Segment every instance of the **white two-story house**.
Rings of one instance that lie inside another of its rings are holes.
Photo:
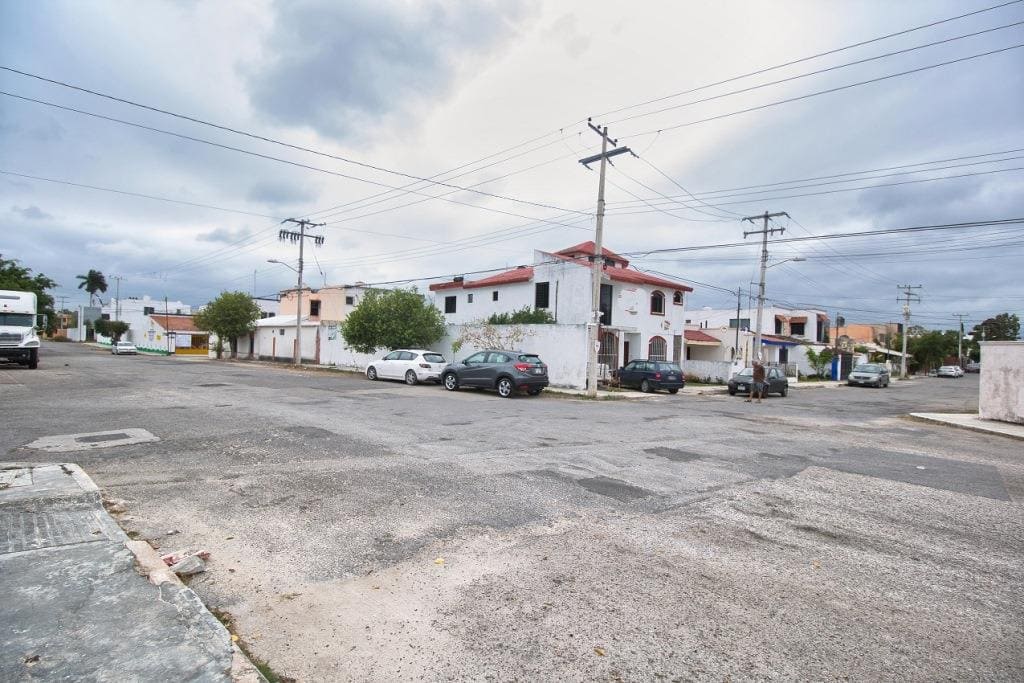
[[[470,280],[461,277],[428,286],[435,303],[449,324],[465,324],[482,320],[495,313],[510,313],[525,307],[548,310],[559,325],[585,325],[590,321],[592,306],[592,266],[595,248],[593,242],[588,241],[554,253],[534,251],[534,265],[522,266],[480,279]],[[686,296],[692,287],[631,269],[627,259],[607,249],[602,249],[604,260],[600,300],[599,363],[615,369],[635,357],[678,361],[682,358]],[[580,348],[580,355],[585,363],[585,348]]]
[[[811,370],[804,353],[805,347],[823,348],[829,340],[829,318],[825,311],[814,309],[789,309],[776,306],[766,306],[763,310],[761,330],[762,338],[762,358],[771,363],[795,363],[801,371],[808,374]],[[703,309],[691,311],[691,322],[713,333],[717,330],[747,330],[756,333],[757,308],[740,309],[738,318],[736,309]],[[752,358],[741,357],[746,363],[752,362]],[[754,352],[751,348],[743,350],[745,354]]]

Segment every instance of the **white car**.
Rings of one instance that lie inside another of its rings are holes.
[[[389,353],[381,359],[371,362],[366,369],[366,375],[369,380],[386,379],[401,379],[411,386],[420,382],[429,381],[440,382],[441,371],[446,367],[447,362],[443,355],[432,351],[424,350],[408,350],[400,349]]]
[[[964,376],[964,370],[958,366],[942,366],[938,368],[937,377],[945,377],[960,378]]]
[[[117,355],[137,355],[137,349],[135,345],[127,341],[118,341],[111,346],[111,353]]]

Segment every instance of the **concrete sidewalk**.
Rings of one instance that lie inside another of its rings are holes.
[[[997,435],[1015,439],[1024,440],[1024,425],[981,419],[978,414],[946,413],[910,413],[911,417],[916,419],[934,423],[993,435]]]
[[[0,680],[93,680],[102,681],[153,680],[203,681],[264,680],[254,669],[244,670],[248,664],[233,645],[229,632],[206,608],[196,595],[171,573],[148,544],[131,541],[103,507],[98,487],[74,464],[35,465],[0,462],[0,604]],[[136,565],[150,567],[149,580]],[[233,674],[233,659],[240,658]]]

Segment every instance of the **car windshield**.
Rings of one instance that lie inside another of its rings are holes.
[[[541,360],[538,355],[534,354],[519,354],[517,358],[519,362],[530,363],[535,365],[539,365],[543,364]]]
[[[873,364],[860,364],[855,367],[854,372],[874,373],[882,372],[883,368],[881,366]]]
[[[753,373],[753,368],[745,368],[735,375],[738,377],[752,377]]]
[[[430,353],[426,353],[422,355],[426,362],[433,363],[444,363],[445,359],[442,354]]]
[[[132,346],[132,344],[131,342],[121,341],[123,342],[118,342],[118,346]]]
[[[682,373],[680,366],[675,363],[659,362],[655,364],[656,366],[656,371],[664,372],[677,373]]]

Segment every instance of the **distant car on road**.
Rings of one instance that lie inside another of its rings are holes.
[[[856,365],[848,376],[848,386],[871,386],[879,388],[883,388],[888,386],[890,381],[890,376],[888,371],[884,365],[869,363]]]
[[[788,393],[788,379],[780,369],[775,367],[766,368],[766,381],[768,388],[765,394],[777,393],[784,398]],[[745,368],[733,376],[728,383],[728,394],[733,395],[738,393],[749,394],[753,380],[753,368]]]
[[[538,395],[549,384],[547,367],[536,354],[504,350],[485,350],[474,354],[460,362],[449,364],[441,373],[442,383],[447,390],[455,391],[462,387],[495,389],[502,398],[509,398],[517,391],[525,391],[532,396]]]
[[[665,388],[670,394],[675,394],[686,385],[681,368],[677,363],[662,361],[638,359],[631,361],[625,366],[618,369],[614,374],[621,387],[637,388],[646,393]]]
[[[969,362],[965,369],[966,373],[980,373],[981,367],[981,362]]]
[[[447,362],[442,354],[426,350],[413,350],[399,349],[389,353],[381,359],[371,362],[366,369],[366,375],[369,380],[386,379],[401,379],[411,386],[425,381],[440,382],[440,375]]]
[[[115,355],[136,355],[138,351],[136,346],[132,343],[127,341],[119,341],[111,345],[111,353]]]
[[[936,375],[938,377],[945,377],[960,378],[964,376],[964,371],[958,366],[948,365],[950,366],[942,366],[938,368]]]

